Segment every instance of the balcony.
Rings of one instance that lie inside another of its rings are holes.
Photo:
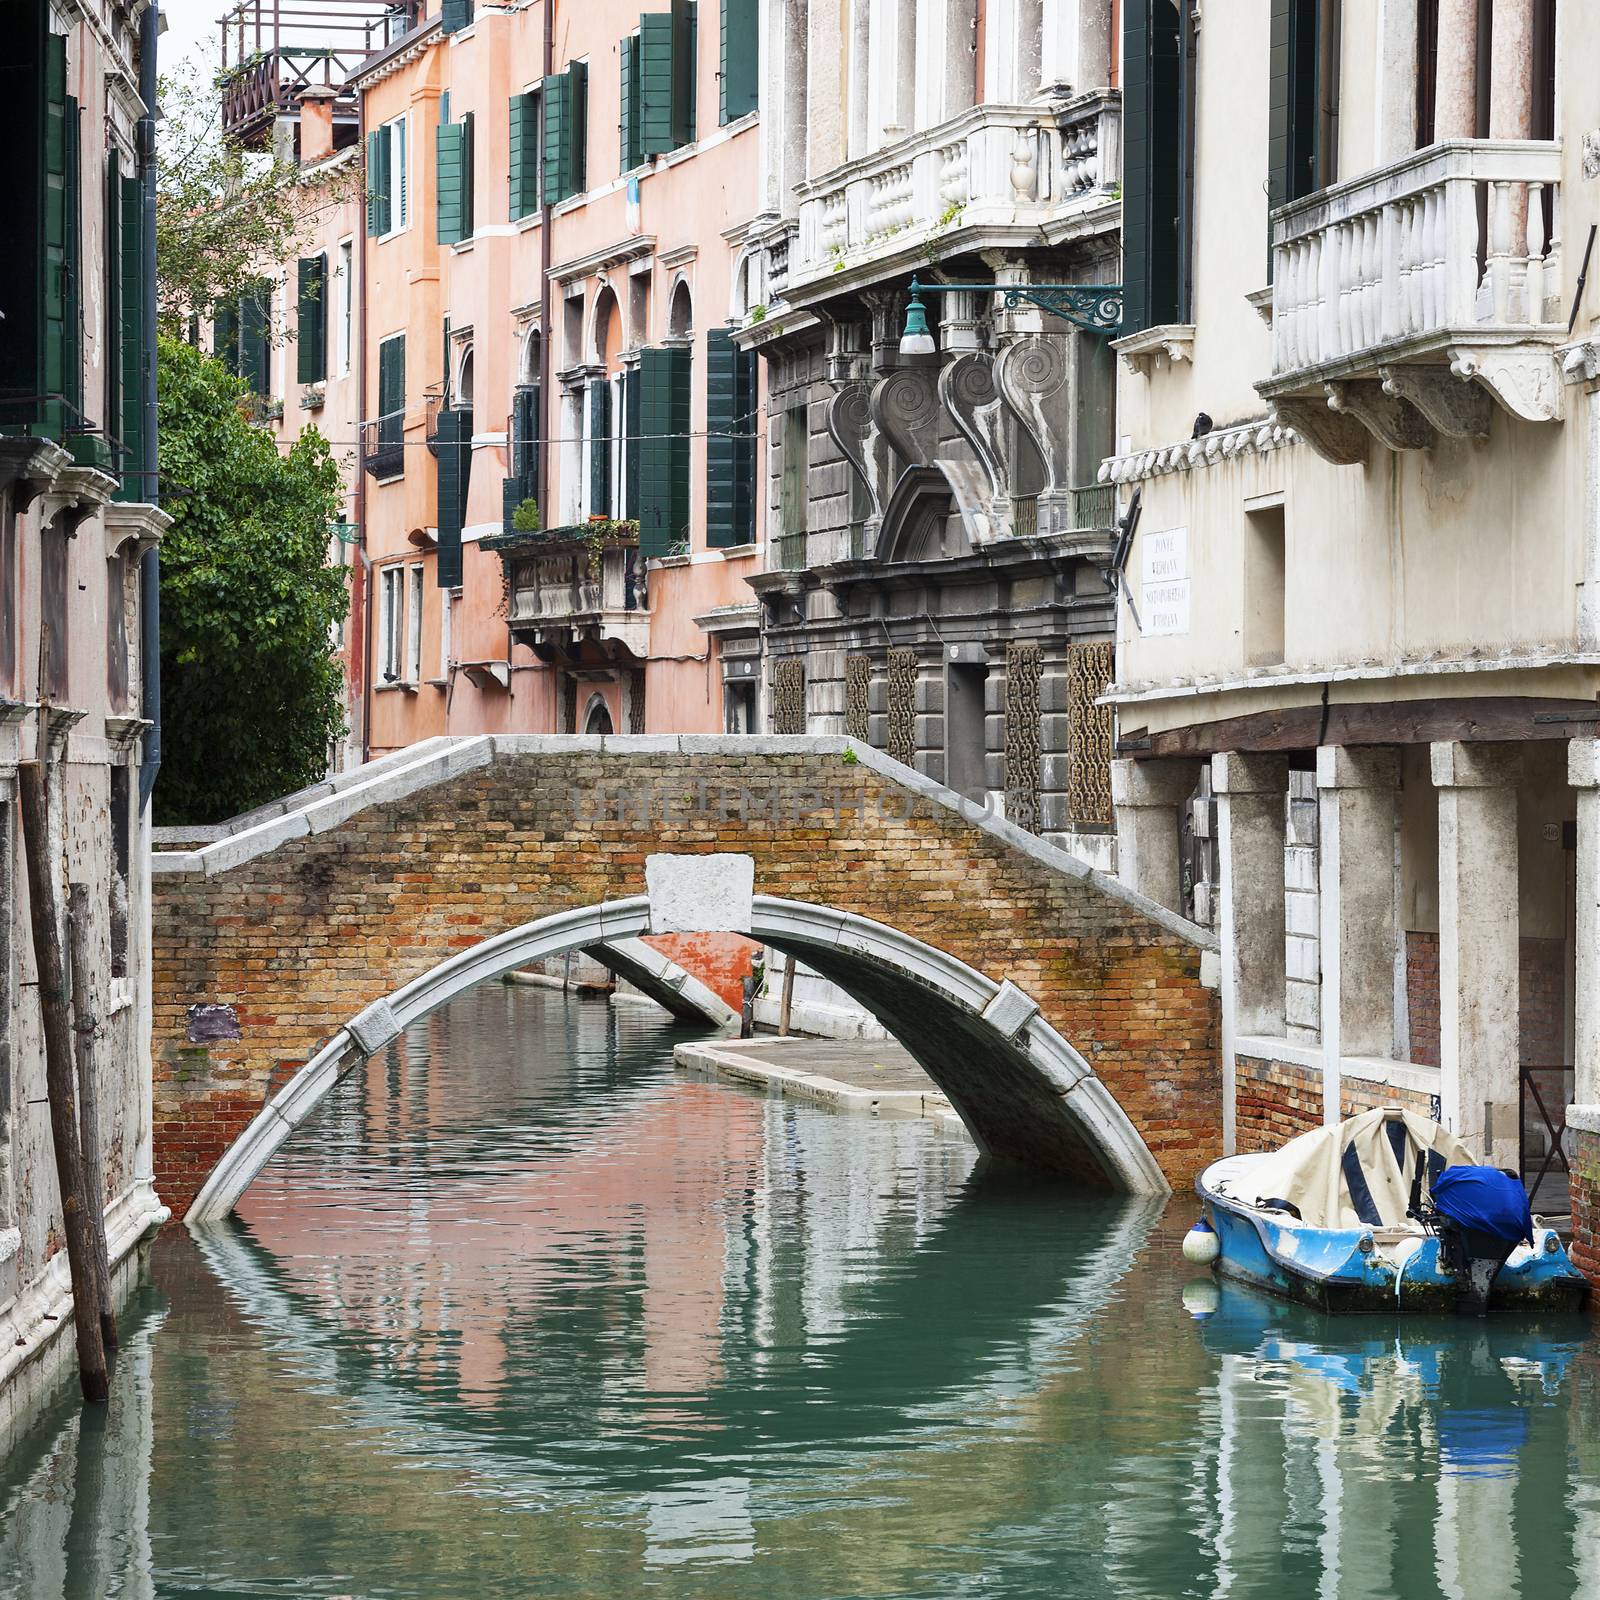
[[[1085,95],[1057,116],[1034,106],[983,104],[797,187],[799,223],[783,264],[781,293],[797,305],[854,286],[906,265],[926,264],[930,249],[946,254],[965,249],[1058,243],[1080,228],[1090,215],[1104,206],[1108,228],[1115,228],[1115,188],[1120,178],[1120,104],[1116,96]]]
[[[361,456],[364,470],[380,482],[390,481],[404,476],[405,464],[404,411],[397,411],[360,423]]]
[[[220,77],[222,126],[231,138],[250,148],[263,148],[270,142],[276,119],[291,112],[307,88],[334,89],[332,110],[336,148],[354,142],[360,122],[357,94],[346,88],[347,79],[369,54],[416,27],[422,13],[422,0],[320,0],[292,5],[285,0],[242,0],[221,20],[222,70]]]
[[[1405,159],[1282,208],[1273,214],[1272,377],[1256,387],[1315,449],[1333,461],[1364,461],[1371,438],[1394,450],[1427,448],[1442,434],[1461,437],[1486,435],[1494,404],[1525,421],[1550,421],[1559,415],[1561,387],[1555,348],[1566,332],[1559,253],[1561,148],[1559,142],[1460,140],[1430,146]]]
[[[630,523],[592,523],[528,533],[512,533],[482,540],[482,547],[500,554],[505,574],[508,626],[514,640],[528,644],[543,661],[578,661],[585,643],[598,645],[604,657],[627,653],[643,659],[648,652],[648,626],[643,562],[639,559],[637,527]]]

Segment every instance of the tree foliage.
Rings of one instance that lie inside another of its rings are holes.
[[[205,319],[267,270],[294,257],[298,240],[312,228],[319,213],[357,191],[362,180],[358,163],[309,179],[290,157],[270,150],[248,150],[223,132],[219,81],[207,68],[190,63],[161,79],[156,238],[159,318],[162,330],[179,336],[191,313]]]
[[[175,518],[161,549],[163,765],[155,797],[160,822],[198,823],[221,820],[317,780],[325,771],[331,742],[344,733],[340,667],[335,651],[336,629],[348,610],[346,569],[327,565],[329,523],[339,516],[344,495],[339,469],[322,434],[310,427],[282,454],[272,434],[250,423],[241,409],[244,389],[217,361],[165,335],[159,343],[159,461],[168,512]]]

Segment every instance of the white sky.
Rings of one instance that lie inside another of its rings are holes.
[[[162,0],[161,10],[167,21],[167,31],[161,37],[158,49],[158,62],[164,72],[195,53],[197,45],[203,49],[206,59],[216,61],[219,57],[219,19],[228,8],[227,0]]]

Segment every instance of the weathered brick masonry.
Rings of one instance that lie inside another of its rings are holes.
[[[1242,1153],[1273,1149],[1323,1123],[1323,1084],[1321,1071],[1295,1063],[1245,1056],[1236,1057],[1236,1147]],[[1429,1095],[1410,1089],[1344,1076],[1340,1086],[1340,1115],[1347,1118],[1381,1105],[1400,1105],[1428,1117],[1432,1101]]]
[[[181,1214],[215,1163],[275,1089],[363,1007],[466,947],[543,915],[643,893],[645,856],[654,853],[739,852],[755,857],[756,891],[850,911],[890,925],[1026,991],[1115,1095],[1176,1187],[1221,1151],[1217,995],[1200,982],[1201,948],[1093,884],[1064,874],[842,756],[730,754],[683,757],[589,751],[505,756],[401,799],[368,806],[329,831],[296,838],[221,874],[157,873],[154,899],[156,1176],[162,1198]],[[199,1005],[235,1007],[238,1023],[209,1030],[240,1035],[203,1042]],[[803,812],[796,797],[837,792],[843,805]],[[592,797],[612,797],[600,816]]]

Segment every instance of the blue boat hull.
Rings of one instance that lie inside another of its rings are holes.
[[[1333,1314],[1453,1313],[1464,1288],[1460,1279],[1441,1259],[1439,1238],[1427,1235],[1398,1267],[1378,1250],[1360,1248],[1367,1229],[1316,1229],[1280,1223],[1199,1187],[1199,1194],[1221,1250],[1214,1268],[1221,1275]],[[1488,1303],[1491,1311],[1540,1312],[1577,1310],[1586,1302],[1590,1286],[1553,1233],[1541,1229],[1535,1250],[1503,1265],[1492,1281]]]

